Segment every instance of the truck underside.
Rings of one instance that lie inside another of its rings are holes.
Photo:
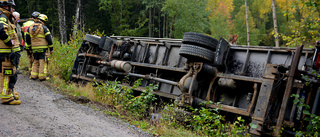
[[[199,106],[201,102],[208,101],[215,102],[207,107],[218,108],[223,111],[251,118],[250,123],[257,124],[258,128],[250,129],[250,133],[257,135],[261,135],[273,131],[274,127],[278,128],[283,125],[303,130],[303,124],[310,124],[303,121],[305,117],[301,112],[305,109],[293,103],[294,98],[289,97],[293,94],[297,94],[304,98],[306,104],[310,106],[313,114],[320,115],[319,99],[320,93],[317,77],[318,71],[318,49],[303,49],[303,45],[296,48],[281,48],[249,46],[230,46],[228,42],[222,38],[218,40],[202,34],[189,32],[185,34],[183,39],[154,38],[142,37],[113,36],[109,37],[103,36],[101,37],[87,34],[79,50],[71,72],[70,81],[81,83],[95,79],[96,81],[117,80],[121,80],[126,77],[130,78],[122,85],[133,86],[135,80],[142,78],[142,85],[138,89],[142,90],[150,84],[158,85],[159,89],[153,93],[159,96],[177,100],[184,104],[188,105]]]

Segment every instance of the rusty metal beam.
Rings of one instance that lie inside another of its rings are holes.
[[[268,108],[272,91],[273,85],[274,87],[275,75],[272,74],[277,71],[273,64],[267,64],[266,66],[266,70],[264,74],[264,75],[259,92],[257,100],[254,107],[254,111],[252,115],[252,124],[256,124],[258,127],[254,129],[252,128],[251,127],[249,133],[254,134],[259,136],[262,134],[260,133],[263,129],[262,124],[266,115]]]
[[[218,73],[217,77],[224,78],[232,79],[237,80],[250,81],[248,82],[262,83],[263,79],[262,81],[262,78],[258,78],[243,76],[231,74]]]
[[[296,52],[293,59],[292,64],[290,68],[290,70],[287,82],[286,87],[283,98],[282,103],[279,114],[277,121],[277,124],[275,128],[276,130],[277,131],[273,132],[273,136],[279,136],[280,134],[281,127],[284,119],[285,112],[290,95],[291,92],[295,74],[298,68],[298,66],[300,59],[301,54],[303,49],[303,45],[298,45],[300,46],[297,46]]]
[[[182,68],[169,67],[167,66],[156,65],[145,63],[129,62],[130,64],[134,66],[145,67],[159,69],[172,71],[181,72],[187,73],[187,71]]]
[[[107,58],[106,56],[102,56],[93,54],[85,53],[79,53],[78,56],[81,56],[92,57],[104,59],[108,59]]]

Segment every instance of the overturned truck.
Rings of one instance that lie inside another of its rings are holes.
[[[256,46],[230,46],[228,42],[222,38],[218,40],[206,35],[190,32],[186,32],[183,39],[156,38],[140,37],[116,36],[97,36],[87,34],[81,46],[78,51],[70,77],[70,81],[81,83],[88,81],[121,80],[129,76],[129,80],[122,84],[129,86],[133,85],[135,80],[142,78],[142,85],[136,90],[143,90],[147,85],[151,84],[158,85],[158,90],[153,92],[153,94],[179,101],[183,104],[197,106],[206,101],[212,101],[213,103],[208,105],[208,107],[217,108],[225,112],[250,118],[250,122],[257,125],[259,127],[250,129],[250,133],[256,135],[262,135],[269,132],[273,132],[274,128],[279,129],[283,126],[292,127],[297,130],[305,128],[304,124],[310,124],[307,122],[303,122],[305,117],[302,112],[304,108],[293,103],[294,98],[290,97],[293,93],[305,98],[305,103],[311,107],[310,112],[320,116],[320,109],[319,105],[320,91],[317,76],[319,72],[320,62],[320,52],[318,48],[312,49],[303,49],[303,45],[296,48],[279,48]]]

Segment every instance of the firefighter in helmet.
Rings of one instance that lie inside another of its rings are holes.
[[[28,45],[30,45],[33,55],[34,59],[32,67],[31,76],[32,79],[37,79],[38,77],[40,81],[46,80],[47,78],[48,63],[48,59],[49,53],[48,55],[48,50],[50,50],[50,54],[52,54],[53,50],[53,44],[51,34],[49,30],[45,25],[45,24],[48,20],[47,16],[41,13],[38,17],[39,20],[36,20],[34,24],[31,25],[28,29],[26,36],[26,41]]]
[[[24,34],[24,41],[26,41],[26,39],[25,39],[28,28],[35,22],[36,19],[37,21],[39,14],[40,16],[40,13],[36,11],[34,11],[31,15],[32,18],[29,18],[24,24],[23,22],[22,31],[24,32],[23,36]],[[28,65],[28,72],[29,72],[28,74],[30,75],[32,68],[33,58],[31,50],[29,45],[25,42],[21,45],[25,46],[26,52],[27,52],[27,56],[29,60]]]
[[[14,12],[13,6],[15,6],[15,4],[13,0],[0,0],[0,58],[1,62],[0,79],[1,101],[2,104],[14,105],[18,105],[22,103],[20,101],[18,96],[15,96],[14,90],[14,86],[17,80],[16,67],[17,67],[19,58],[17,58],[15,53],[16,51],[20,51],[19,42],[17,34],[15,30],[15,25],[13,24],[12,15],[13,10]]]

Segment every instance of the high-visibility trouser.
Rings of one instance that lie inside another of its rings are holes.
[[[28,65],[28,69],[29,75],[31,73],[33,61],[34,60],[33,57],[32,53],[29,53],[27,50],[27,56],[29,60]]]
[[[31,74],[31,78],[35,79],[38,78],[40,79],[38,80],[45,80],[47,76],[48,64],[47,58],[48,58],[46,53],[44,52],[42,53],[34,53],[33,56],[34,54],[34,58]]]
[[[0,81],[1,99],[1,103],[5,103],[10,101],[14,99],[13,94],[14,94],[13,91],[14,86],[17,81],[16,67],[12,64],[11,59],[7,57],[6,56],[2,62],[2,66],[0,76]]]

